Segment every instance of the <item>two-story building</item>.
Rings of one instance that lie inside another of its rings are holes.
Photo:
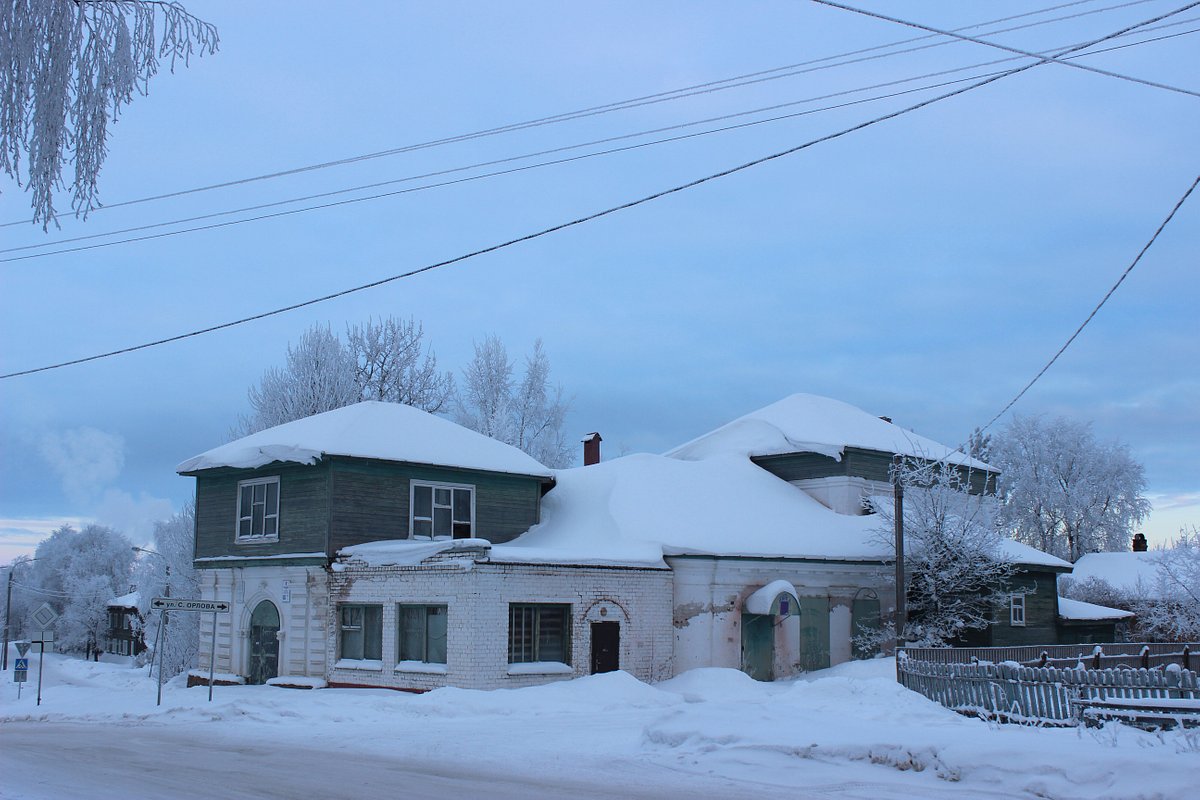
[[[895,454],[948,460],[977,475],[981,487],[995,475],[988,466],[842,402],[809,395],[794,395],[715,430],[663,456],[640,454],[555,473],[509,446],[408,406],[366,402],[259,432],[185,461],[178,470],[197,479],[196,554],[204,598],[231,601],[233,612],[218,618],[216,670],[260,683],[277,676],[317,678],[336,684],[421,690],[446,685],[480,688],[523,685],[620,668],[651,682],[703,665],[739,668],[763,680],[850,660],[855,636],[891,612],[892,543],[862,501],[891,491],[888,471]],[[199,647],[206,673],[209,641]]]

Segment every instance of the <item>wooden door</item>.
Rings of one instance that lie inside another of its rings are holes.
[[[247,680],[249,684],[263,684],[271,678],[277,677],[278,671],[280,617],[277,608],[269,601],[264,600],[257,605],[251,617],[249,640],[249,666]]]

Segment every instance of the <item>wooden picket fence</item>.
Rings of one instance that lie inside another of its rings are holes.
[[[1077,725],[1081,720],[1081,709],[1138,707],[1146,710],[1145,715],[1176,719],[1185,724],[1200,716],[1200,690],[1196,671],[1174,666],[1167,668],[1109,668],[1099,669],[1026,666],[1014,661],[965,663],[946,660],[939,662],[914,658],[911,651],[902,650],[896,660],[899,683],[955,711],[1008,722],[1043,725]]]
[[[1151,668],[1177,664],[1184,669],[1200,670],[1200,643],[1119,643],[985,647],[904,648],[911,660],[940,663],[1017,662],[1025,666],[1075,667],[1081,663],[1088,669],[1102,669],[1116,667]]]

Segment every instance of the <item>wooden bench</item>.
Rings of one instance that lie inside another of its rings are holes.
[[[1167,729],[1180,725],[1184,727],[1200,727],[1200,699],[1158,698],[1108,698],[1103,700],[1091,699],[1073,699],[1071,703],[1076,717],[1086,725],[1094,726],[1109,720],[1117,720],[1146,730]]]

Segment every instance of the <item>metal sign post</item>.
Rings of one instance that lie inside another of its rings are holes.
[[[151,609],[156,609],[161,612],[174,611],[212,614],[212,636],[210,652],[209,701],[212,702],[215,671],[215,645],[217,626],[217,613],[229,613],[231,606],[226,602],[164,597],[152,599]],[[160,658],[160,669],[159,704],[161,704],[161,655]]]
[[[53,641],[53,634],[47,630],[59,616],[47,603],[43,603],[30,617],[43,629],[40,640],[36,642],[40,647],[39,661],[37,705],[40,706],[42,690],[43,667],[45,650],[45,644],[47,640]]]

